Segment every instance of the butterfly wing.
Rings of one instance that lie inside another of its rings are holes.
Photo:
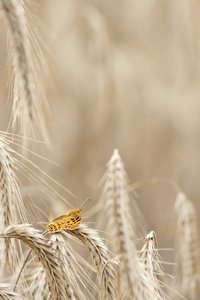
[[[65,222],[60,226],[64,229],[73,229],[78,227],[81,221],[81,219],[80,210],[76,209],[78,210],[74,210],[73,213],[71,213],[68,219],[69,220],[65,220],[67,221]]]
[[[48,226],[48,230],[51,232],[55,232],[60,230],[63,229],[73,229],[78,227],[81,221],[81,217],[80,212],[82,209],[81,207],[80,209],[76,209],[69,212],[65,214],[59,216],[54,219],[53,220]]]

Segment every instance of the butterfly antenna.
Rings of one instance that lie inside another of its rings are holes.
[[[89,199],[88,197],[83,203],[81,206],[82,209],[83,207],[87,202],[91,201],[90,197]]]

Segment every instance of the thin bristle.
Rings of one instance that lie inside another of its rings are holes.
[[[84,205],[90,201],[92,200],[89,198],[87,198],[83,203],[81,206],[81,210],[84,206]]]

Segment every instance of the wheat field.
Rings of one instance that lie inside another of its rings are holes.
[[[200,44],[200,4],[193,0],[162,1],[62,0],[54,1],[0,0],[0,227],[0,299],[18,299],[41,300],[84,299],[145,300],[178,299],[200,300],[199,197],[200,165],[199,161],[200,129],[200,66],[199,62]],[[81,207],[87,197],[92,200],[86,204]]]

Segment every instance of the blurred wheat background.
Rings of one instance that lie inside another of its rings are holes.
[[[57,216],[72,208],[78,208],[86,197],[92,198],[92,202],[84,208],[83,218],[91,227],[96,228],[96,215],[89,215],[90,208],[98,203],[103,188],[99,183],[106,170],[106,165],[113,153],[114,149],[118,149],[129,178],[128,184],[136,188],[135,193],[136,200],[146,222],[146,233],[155,230],[160,248],[175,248],[177,218],[174,208],[176,193],[172,182],[176,183],[194,205],[197,217],[197,228],[200,223],[199,217],[200,209],[199,195],[200,165],[200,32],[200,5],[198,1],[179,0],[175,1],[135,0],[116,1],[110,0],[93,1],[87,0],[40,0],[30,4],[27,10],[34,18],[30,23],[38,43],[44,56],[45,64],[40,66],[36,78],[46,93],[48,107],[44,108],[45,120],[49,138],[48,146],[31,141],[29,146],[31,150],[57,163],[59,166],[28,154],[29,158],[50,176],[75,194],[76,198],[63,191],[59,186],[56,188],[71,205],[70,207],[55,196],[53,200],[41,192],[37,185],[19,176],[22,184],[22,190],[28,211],[29,222],[48,222],[48,218]],[[12,103],[12,98],[8,103],[9,91],[7,84],[9,75],[8,68],[8,32],[2,8],[0,22],[0,129],[6,132],[10,123]],[[174,251],[167,251],[161,254],[165,261],[173,261],[175,257]],[[46,216],[41,212],[34,213],[36,205],[46,212]],[[166,271],[172,273],[172,267],[166,265]],[[36,134],[33,138],[42,139],[42,134]],[[27,204],[26,199],[32,203],[31,209]],[[199,299],[196,293],[192,299]],[[14,132],[21,135],[20,129]]]

